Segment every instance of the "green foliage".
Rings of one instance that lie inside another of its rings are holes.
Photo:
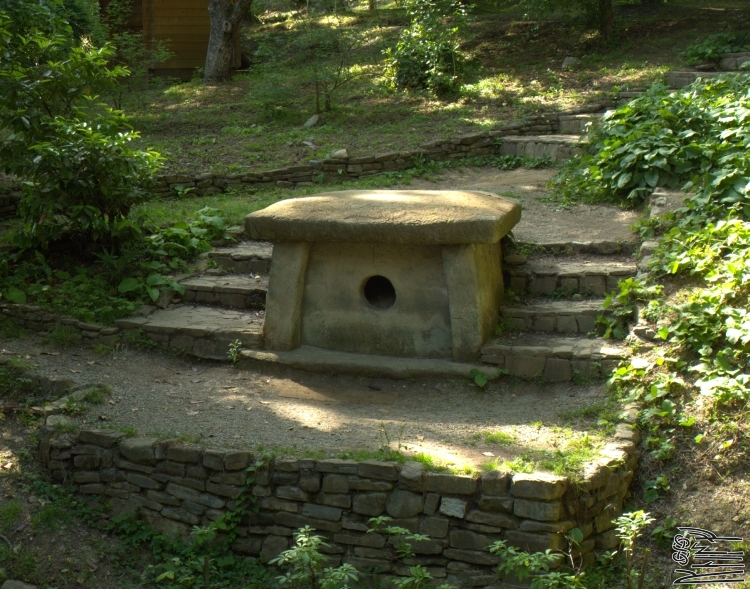
[[[137,137],[124,114],[96,102],[97,95],[115,86],[128,71],[119,67],[108,69],[107,64],[113,53],[108,47],[98,49],[89,44],[72,47],[71,38],[32,27],[24,37],[17,32],[17,25],[7,13],[0,11],[0,52],[5,56],[0,65],[0,127],[6,134],[0,148],[0,160],[4,172],[27,179],[18,212],[24,221],[24,229],[14,237],[21,248],[47,248],[51,242],[65,241],[82,251],[94,244],[111,246],[138,234],[138,227],[128,217],[131,207],[148,197],[148,187],[158,162],[158,154],[151,151],[133,151],[127,143]]]
[[[736,202],[735,180],[749,164],[741,162],[750,123],[746,113],[750,99],[746,76],[742,74],[727,74],[708,81],[700,81],[680,90],[672,91],[661,85],[655,85],[642,96],[606,115],[600,126],[590,131],[586,139],[586,154],[569,160],[561,173],[551,184],[558,198],[569,203],[578,200],[611,200],[627,206],[639,206],[656,187],[678,189],[691,182],[696,183],[720,168],[727,171],[711,180],[728,195],[716,202]]]
[[[491,553],[500,556],[501,562],[498,567],[498,573],[505,575],[511,575],[521,581],[531,578],[530,589],[585,589],[584,580],[584,573],[577,574],[551,571],[559,566],[562,560],[562,554],[554,552],[548,549],[544,552],[531,553],[519,550],[506,544],[503,540],[494,543],[488,548]]]
[[[385,76],[395,88],[426,88],[437,95],[456,89],[464,68],[465,58],[460,49],[460,43],[466,39],[467,18],[470,8],[457,0],[408,0],[405,4],[410,21],[410,26],[403,30],[396,47],[385,50]]]
[[[241,358],[242,342],[238,339],[230,343],[228,355],[233,365],[237,365]]]
[[[555,12],[566,14],[570,14],[580,11],[588,24],[598,27],[606,16],[602,11],[603,3],[599,0],[501,0],[502,3],[511,6],[527,11],[527,16],[545,16]]]
[[[649,550],[644,550],[644,556],[645,562],[639,574],[635,566],[636,544],[638,539],[645,528],[655,521],[649,514],[641,510],[633,512],[626,513],[614,520],[617,536],[621,542],[620,552],[625,555],[626,563],[626,579],[627,589],[632,589],[636,583],[639,589],[643,587],[647,558],[648,560]]]
[[[694,42],[686,48],[683,55],[689,65],[709,62],[718,62],[722,54],[743,52],[750,51],[750,32],[742,32],[740,33],[722,33],[710,35],[699,41]]]
[[[295,545],[290,549],[281,553],[278,557],[270,561],[270,563],[286,570],[285,574],[277,578],[280,587],[289,587],[295,589],[347,589],[350,582],[355,582],[359,578],[356,569],[349,564],[343,564],[336,568],[330,567],[324,569],[323,565],[329,558],[319,552],[320,547],[329,547],[320,536],[313,535],[314,529],[308,525],[294,533]]]
[[[20,501],[16,499],[12,499],[0,507],[0,533],[5,532],[11,528],[17,520],[22,511],[22,507]]]
[[[619,282],[619,293],[608,293],[603,304],[603,309],[609,309],[609,314],[597,317],[597,324],[604,328],[603,337],[623,340],[628,335],[630,323],[634,320],[638,305],[663,295],[663,287],[659,285],[648,286],[633,277]]]

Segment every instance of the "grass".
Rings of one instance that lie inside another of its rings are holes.
[[[512,444],[516,442],[516,436],[505,432],[483,432],[481,435],[483,440],[485,444],[492,445],[508,445]]]
[[[63,348],[67,348],[79,344],[81,340],[81,336],[80,331],[69,325],[57,325],[44,336],[43,341],[44,343],[48,343]]]
[[[12,499],[2,506],[0,506],[0,532],[6,532],[14,525],[22,511],[22,506],[19,500],[15,499]]]
[[[609,45],[601,44],[579,19],[527,20],[522,13],[483,2],[477,4],[464,49],[470,60],[469,75],[456,94],[437,98],[421,91],[395,92],[386,86],[383,76],[383,49],[393,46],[406,20],[405,12],[392,5],[382,5],[374,13],[358,7],[338,18],[289,12],[279,21],[250,26],[242,31],[243,51],[251,57],[251,69],[227,84],[208,86],[198,82],[154,86],[127,96],[123,105],[142,135],[141,144],[153,147],[166,156],[166,169],[222,173],[284,166],[323,157],[344,146],[351,156],[414,148],[426,141],[492,128],[541,111],[557,111],[610,97],[621,89],[642,88],[659,79],[665,70],[682,65],[681,51],[697,37],[742,26],[748,19],[748,8],[738,0],[727,1],[725,10],[708,11],[701,0],[677,0],[664,5],[617,5],[617,39]],[[363,74],[334,95],[332,111],[322,114],[322,124],[308,129],[301,126],[314,111],[314,94],[310,64],[323,65],[332,58],[319,55],[315,46],[300,47],[300,34],[311,31],[322,33],[339,30],[356,31],[363,43],[347,57]],[[582,60],[573,70],[561,71],[561,63],[566,55],[578,55]]]

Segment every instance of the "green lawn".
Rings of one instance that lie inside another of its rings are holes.
[[[681,51],[696,38],[720,31],[740,29],[750,23],[750,8],[741,0],[726,0],[707,9],[700,0],[677,0],[663,5],[622,4],[617,6],[618,40],[609,46],[600,46],[594,33],[577,20],[557,18],[537,22],[487,4],[478,4],[464,49],[471,60],[466,82],[457,94],[439,99],[422,92],[393,91],[384,84],[382,51],[393,44],[406,21],[403,12],[389,5],[381,7],[374,14],[358,8],[342,17],[291,18],[291,14],[260,14],[261,19],[284,21],[251,26],[243,31],[243,47],[253,63],[247,73],[237,75],[231,83],[209,87],[200,82],[158,86],[126,96],[123,105],[142,134],[141,145],[154,147],[166,157],[166,170],[229,172],[283,166],[325,156],[335,149],[347,148],[352,155],[414,148],[425,141],[495,127],[535,112],[561,110],[612,96],[619,89],[644,87],[659,79],[664,71],[682,65]],[[332,111],[322,114],[323,123],[308,130],[301,125],[315,112],[311,65],[317,48],[299,48],[299,38],[306,31],[329,28],[355,31],[361,42],[348,59],[360,76],[334,94]],[[574,71],[561,71],[562,60],[569,54],[583,59]]]

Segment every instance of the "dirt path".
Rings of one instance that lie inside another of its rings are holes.
[[[561,424],[560,414],[604,401],[604,385],[537,384],[509,379],[493,382],[481,391],[469,380],[434,380],[402,381],[313,374],[291,370],[269,373],[236,369],[227,364],[180,357],[165,352],[122,349],[105,358],[86,348],[60,350],[33,339],[1,341],[2,349],[28,358],[40,373],[73,379],[82,384],[102,382],[112,388],[112,397],[102,405],[94,406],[80,419],[84,422],[134,428],[141,435],[169,437],[183,435],[216,447],[262,447],[327,454],[363,450],[374,451],[384,443],[410,452],[425,452],[448,464],[476,466],[491,459],[511,459],[528,449],[557,447],[566,435],[555,427]],[[482,437],[484,433],[506,432],[517,441],[507,445],[486,445]]]
[[[513,234],[519,241],[539,244],[601,240],[620,242],[634,241],[636,237],[630,227],[637,221],[639,214],[634,211],[626,211],[610,205],[580,205],[566,209],[544,202],[545,187],[556,171],[552,169],[501,171],[490,167],[468,167],[447,170],[435,181],[421,179],[413,180],[409,187],[413,189],[429,189],[434,190],[456,188],[482,190],[519,199],[523,206],[522,220],[513,230]]]

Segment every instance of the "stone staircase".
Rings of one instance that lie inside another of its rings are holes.
[[[637,264],[631,259],[636,245],[611,241],[530,243],[538,253],[529,257],[517,254],[507,255],[504,261],[505,286],[521,297],[520,303],[506,305],[500,310],[501,324],[506,331],[482,348],[482,360],[489,374],[497,374],[500,368],[522,378],[537,377],[556,382],[574,379],[577,374],[592,377],[614,365],[625,354],[621,346],[586,337],[595,331],[597,317],[605,312],[602,306],[604,294],[616,289],[620,280],[637,275]],[[273,251],[271,242],[240,241],[207,253],[203,272],[179,280],[186,293],[166,308],[144,307],[138,316],[120,320],[116,323],[122,331],[141,332],[148,338],[169,349],[203,358],[228,361],[231,343],[240,340],[248,362],[257,360],[330,371],[372,367],[369,358],[344,357],[335,352],[312,357],[301,348],[290,352],[265,352],[263,341],[264,308]],[[558,134],[536,135],[509,135],[502,138],[501,154],[567,159],[576,152],[581,133],[605,114],[601,111],[560,116]],[[383,359],[381,373],[397,377],[429,374],[456,375],[469,365],[441,366],[439,360],[400,359],[389,364]]]

